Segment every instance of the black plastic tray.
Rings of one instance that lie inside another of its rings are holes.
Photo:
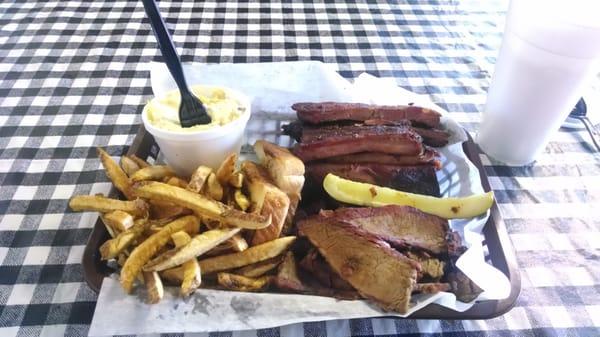
[[[483,243],[487,248],[487,261],[506,275],[511,284],[511,291],[508,298],[501,300],[490,300],[478,302],[465,312],[458,312],[435,304],[431,304],[411,315],[410,319],[487,319],[502,315],[513,307],[520,292],[521,286],[520,276],[515,257],[504,223],[501,218],[497,205],[495,202],[491,209],[491,215],[483,230],[484,239]],[[110,236],[99,218],[93,229],[84,251],[82,263],[84,271],[84,277],[88,285],[96,292],[100,290],[103,278],[115,271],[107,266],[106,262],[100,259],[99,248]],[[151,158],[156,159],[159,150],[152,136],[146,132],[142,124],[127,153],[136,155],[144,159]],[[466,155],[479,170],[482,186],[486,192],[492,190],[483,166],[479,158],[480,151],[470,136],[468,140],[462,144]],[[111,196],[115,197],[119,194],[113,187],[111,191]]]

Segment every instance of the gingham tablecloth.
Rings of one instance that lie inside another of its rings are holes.
[[[70,212],[66,206],[70,195],[107,192],[110,186],[93,149],[102,145],[115,157],[125,152],[137,130],[142,106],[151,96],[148,62],[161,60],[140,1],[66,1],[1,1],[0,6],[0,297],[0,336],[86,336],[95,307],[96,294],[85,285],[79,260],[97,215]],[[313,1],[211,1],[160,1],[160,6],[174,32],[174,38],[185,62],[262,62],[292,60],[318,60],[335,65],[343,77],[352,78],[365,71],[380,77],[394,78],[399,85],[418,93],[427,94],[470,130],[476,129],[500,40],[507,2],[436,1]],[[504,167],[482,157],[516,251],[522,278],[522,293],[514,309],[502,317],[484,321],[426,321],[391,319],[365,319],[299,324],[264,330],[218,334],[225,336],[369,336],[373,335],[500,336],[600,336],[600,159],[584,131],[560,131],[532,167]]]

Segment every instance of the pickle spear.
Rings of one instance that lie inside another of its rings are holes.
[[[323,182],[323,186],[325,190],[330,196],[339,201],[355,205],[375,207],[389,205],[394,205],[411,206],[424,212],[448,219],[469,218],[483,214],[492,206],[494,199],[494,195],[491,191],[483,194],[473,195],[466,197],[439,198],[430,196],[410,193],[370,184],[357,182],[342,178],[330,173],[325,178]]]

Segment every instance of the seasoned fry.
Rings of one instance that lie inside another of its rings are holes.
[[[224,192],[223,188],[217,179],[215,174],[211,173],[208,177],[207,179],[206,188],[206,194],[213,199],[218,201],[222,201]]]
[[[160,278],[158,272],[144,272],[143,275],[144,282],[148,295],[148,303],[153,304],[158,303],[162,298],[164,294],[164,289]]]
[[[192,293],[196,289],[200,286],[201,282],[201,275],[200,268],[197,261],[195,257],[193,257],[182,264],[183,272],[183,278],[181,283],[180,294],[181,296],[185,297]],[[190,236],[184,231],[175,232],[171,237],[174,243],[177,248],[182,247],[186,245],[192,240]]]
[[[202,273],[206,274],[240,267],[265,260],[279,255],[289,248],[296,238],[295,236],[287,236],[252,247],[251,247],[244,251],[227,255],[218,256],[209,258],[199,261]]]
[[[236,189],[234,193],[234,198],[236,203],[239,207],[241,210],[245,211],[249,208],[250,204],[250,200],[244,195],[240,189]]]
[[[240,252],[245,250],[249,247],[247,241],[239,234],[237,234],[233,236],[228,240],[226,242],[231,248],[232,250],[236,252]]]
[[[233,187],[238,189],[242,187],[243,183],[243,179],[244,177],[242,173],[243,172],[235,171],[230,177],[228,181],[229,184]]]
[[[110,226],[114,231],[117,234],[125,231],[134,225],[134,217],[128,213],[120,210],[116,210],[105,214],[103,214],[100,216],[103,222],[106,226]]]
[[[123,211],[135,216],[145,216],[148,212],[148,204],[144,201],[140,199],[136,199],[131,201],[126,201],[115,199],[113,199],[98,195],[93,196],[87,195],[78,195],[71,198],[69,202],[69,207],[75,211],[95,211],[103,213],[111,212],[117,210]]]
[[[127,256],[123,253],[122,253],[118,255],[117,260],[118,265],[122,267],[124,264],[127,258]]]
[[[142,197],[155,200],[170,202],[192,210],[199,216],[211,218],[233,226],[251,229],[257,229],[266,227],[270,224],[271,220],[270,216],[265,216],[241,212],[219,202],[190,191],[181,188],[158,182],[146,182],[141,184],[135,189],[135,193]]]
[[[141,168],[149,167],[151,165],[146,161],[133,154],[131,155],[127,155],[128,158],[132,160]]]
[[[149,200],[150,208],[150,215],[152,219],[174,218],[178,216],[186,214],[186,208],[176,205],[172,203],[154,200]],[[189,215],[189,210],[187,210],[187,211]]]
[[[135,248],[125,263],[121,271],[120,283],[127,293],[131,292],[135,278],[142,269],[143,265],[163,247],[169,240],[172,234],[178,231],[183,230],[196,231],[199,226],[199,219],[194,216],[185,216],[174,221],[168,224],[159,232],[151,236]]]
[[[147,263],[143,268],[144,270],[151,271],[159,271],[174,267],[203,254],[231,237],[240,231],[240,228],[225,228],[221,229],[210,230],[196,236],[185,246],[175,248]]]
[[[263,275],[276,268],[282,261],[283,255],[280,255],[273,258],[256,263],[242,267],[234,271],[234,273],[242,276],[249,277],[258,277]]]
[[[184,275],[184,267],[182,266],[181,266],[169,269],[159,272],[159,274],[163,280],[167,281],[169,284],[176,285],[180,285],[183,283]]]
[[[268,276],[264,276],[259,278],[251,278],[247,277],[224,272],[217,273],[218,284],[226,289],[236,291],[253,292],[262,291],[266,289],[270,284],[272,278]]]
[[[169,177],[166,182],[167,184],[178,187],[185,188],[189,185],[188,184],[184,179],[178,177],[172,176],[174,177]]]
[[[145,219],[138,219],[132,227],[121,233],[113,239],[107,241],[102,244],[99,250],[100,250],[102,260],[108,260],[114,258],[133,243],[134,240],[141,236],[148,227],[149,222]]]
[[[221,165],[216,172],[216,177],[221,185],[226,185],[235,171],[235,165],[237,161],[237,157],[238,157],[236,153],[232,153],[223,161]]]
[[[204,185],[208,177],[212,172],[212,168],[205,166],[199,166],[192,175],[188,184],[187,189],[194,192],[199,193],[203,190]]]
[[[169,167],[165,165],[154,165],[156,166],[151,166],[140,169],[131,176],[131,180],[135,182],[149,180],[160,180],[166,177],[174,176],[175,172]]]
[[[171,238],[175,246],[176,247],[180,247],[186,245],[191,241],[191,237],[184,231],[179,231],[171,235]]]
[[[201,271],[198,262],[195,258],[193,258],[183,263],[182,268],[183,266],[183,279],[181,284],[180,293],[181,296],[186,297],[190,295],[194,291],[201,285]]]
[[[134,161],[130,158],[126,156],[122,156],[120,161],[120,165],[124,172],[130,177],[137,171],[140,169],[139,165]]]
[[[98,155],[109,179],[113,182],[114,186],[125,195],[126,198],[130,200],[135,198],[132,191],[131,183],[127,175],[121,168],[112,158],[108,153],[101,148],[97,148]]]
[[[446,198],[438,198],[430,196],[410,193],[370,184],[356,182],[338,177],[330,173],[325,178],[323,182],[323,186],[325,190],[330,196],[339,201],[356,205],[371,206],[375,207],[389,205],[406,205],[414,207],[426,213],[439,216],[446,219],[465,218],[471,218],[485,213],[492,205],[494,201],[494,195],[491,191],[486,193],[464,197]]]

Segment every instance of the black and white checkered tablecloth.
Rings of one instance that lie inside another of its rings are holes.
[[[113,156],[123,154],[139,126],[142,106],[151,96],[147,62],[161,59],[140,1],[4,1],[0,6],[0,336],[86,336],[95,306],[96,294],[84,284],[80,262],[83,249],[97,215],[90,213],[72,213],[66,208],[70,195],[107,192],[110,186],[93,149],[104,145]],[[185,62],[262,62],[292,60],[318,60],[335,65],[343,76],[351,78],[365,71],[377,76],[394,78],[403,87],[430,97],[470,130],[476,128],[501,35],[506,2],[436,1],[411,1],[407,2],[364,0],[330,1],[159,1]],[[557,133],[535,166],[522,168],[496,165],[482,155],[521,267],[523,291],[514,309],[502,317],[484,321],[431,321],[372,319],[299,324],[266,330],[218,334],[229,336],[368,336],[372,335],[517,336],[600,336],[600,159],[584,130]]]

